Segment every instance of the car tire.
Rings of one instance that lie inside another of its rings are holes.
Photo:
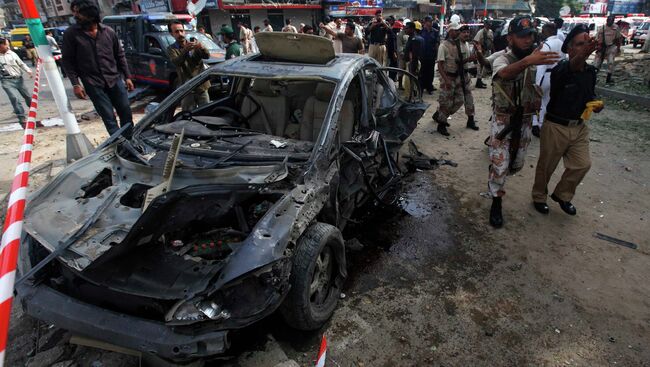
[[[329,319],[335,310],[341,291],[337,285],[336,279],[339,275],[339,264],[335,255],[335,251],[343,246],[343,241],[341,233],[336,227],[323,223],[316,223],[308,228],[299,239],[293,259],[292,271],[290,277],[291,288],[280,310],[283,317],[288,325],[299,330],[315,330],[323,326]]]

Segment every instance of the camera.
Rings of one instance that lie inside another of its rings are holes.
[[[191,42],[196,42],[196,38],[194,37],[192,37],[188,40]]]
[[[6,70],[5,65],[6,64],[0,64],[0,77],[4,78],[11,77],[10,73]]]

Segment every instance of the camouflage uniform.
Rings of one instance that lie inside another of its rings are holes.
[[[605,58],[607,59],[608,69],[608,73],[611,74],[614,72],[615,62],[615,57],[618,51],[618,45],[621,39],[621,33],[617,25],[615,24],[610,27],[606,25],[599,30],[597,34],[597,39],[599,46],[598,52],[596,53],[594,65],[597,69],[600,69]],[[603,48],[604,50],[604,56],[603,53]]]
[[[438,100],[439,105],[436,116],[437,116],[436,122],[440,124],[446,124],[447,118],[459,110],[461,106],[465,105],[465,112],[467,116],[474,116],[475,111],[473,98],[470,87],[471,78],[467,72],[465,72],[465,87],[463,90],[460,74],[458,74],[459,65],[458,62],[469,57],[469,48],[466,42],[461,43],[462,60],[458,54],[458,50],[456,44],[451,40],[445,40],[439,47],[437,62],[444,61],[445,69],[445,73],[450,74],[451,83],[447,86],[441,81],[440,92]]]
[[[542,94],[541,88],[535,84],[536,66],[531,66],[512,80],[504,80],[496,76],[501,66],[506,66],[517,61],[517,57],[511,52],[507,52],[494,61],[493,88],[493,114],[490,126],[489,157],[491,163],[489,172],[488,189],[492,197],[501,197],[505,194],[504,186],[507,175],[516,173],[523,167],[527,148],[530,142],[533,116],[540,110]],[[523,120],[521,128],[521,136],[518,142],[512,140],[512,133],[508,134],[503,140],[498,140],[497,136],[510,122],[510,117],[515,113],[517,102],[523,107]],[[511,161],[512,156],[516,149],[516,160]],[[516,90],[520,91],[517,96]]]

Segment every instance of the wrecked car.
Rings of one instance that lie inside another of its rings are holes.
[[[78,335],[175,361],[182,361],[223,353],[229,348],[231,331],[246,327],[279,310],[290,327],[305,330],[317,330],[332,316],[347,274],[345,244],[341,231],[365,203],[394,201],[399,184],[398,151],[426,109],[415,77],[400,70],[382,68],[368,56],[334,53],[331,42],[318,36],[277,33],[257,34],[260,53],[226,61],[207,70],[173,92],[157,106],[153,106],[129,136],[114,134],[91,154],[72,164],[30,198],[26,211],[17,294],[26,313]],[[206,104],[185,110],[181,108],[205,82],[228,78],[230,91]],[[391,71],[412,79],[409,90],[400,90],[388,76]]]

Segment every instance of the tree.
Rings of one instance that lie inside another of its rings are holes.
[[[564,5],[565,0],[539,0],[536,4],[535,12],[535,16],[544,16],[552,18],[559,16],[559,12],[560,8]]]

